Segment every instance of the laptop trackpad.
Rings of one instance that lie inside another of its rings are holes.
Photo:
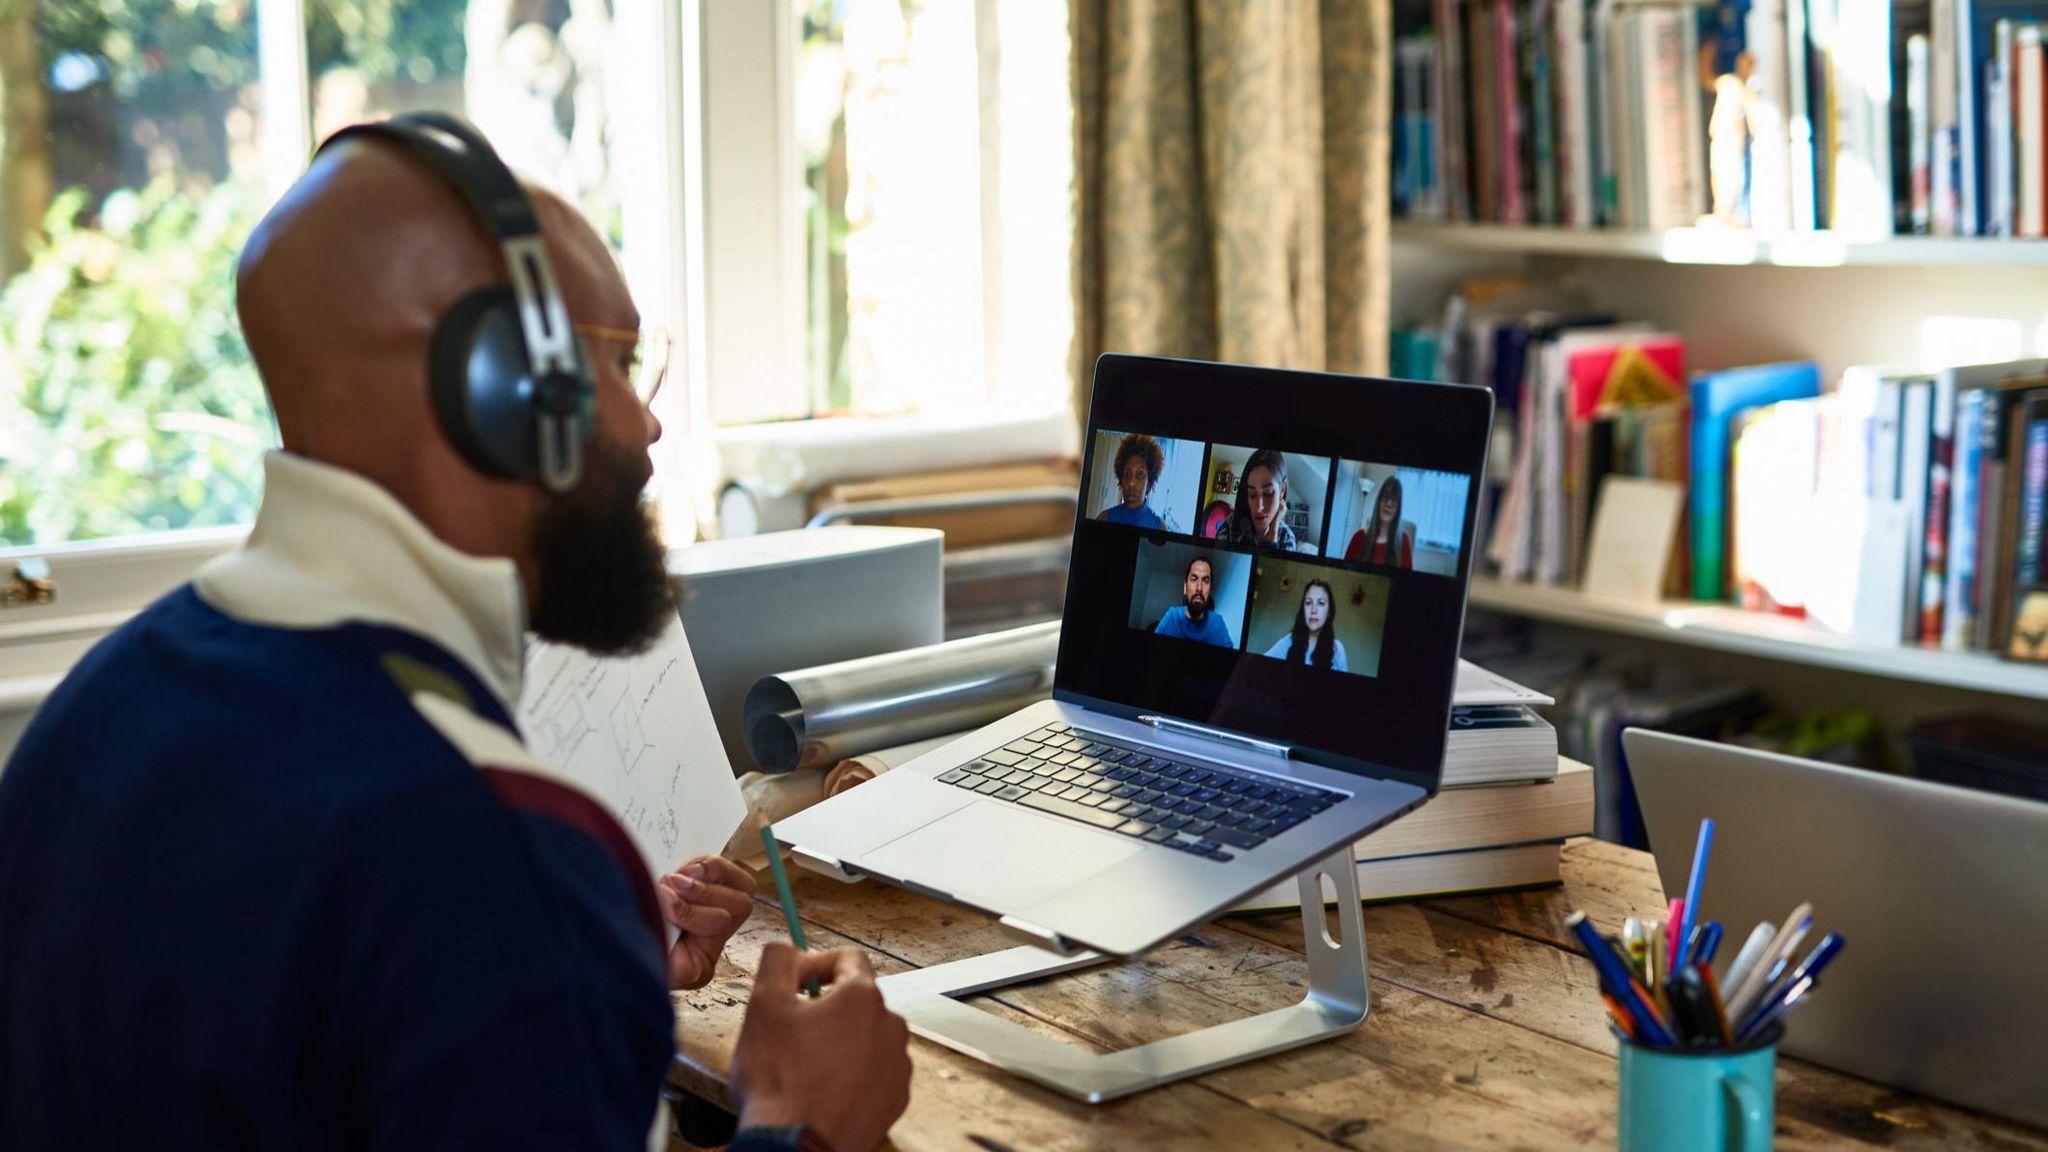
[[[1064,821],[990,801],[974,804],[904,836],[863,857],[861,864],[883,875],[906,878],[976,904],[1012,911],[1031,906],[1079,883],[1142,850],[1140,844]]]

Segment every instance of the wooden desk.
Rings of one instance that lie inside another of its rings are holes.
[[[1561,1148],[1614,1146],[1617,1063],[1590,967],[1569,943],[1562,921],[1576,907],[1608,926],[1665,906],[1650,855],[1586,839],[1566,846],[1563,888],[1368,907],[1365,912],[1372,980],[1372,1015],[1351,1035],[1097,1107],[1078,1104],[919,1038],[911,1039],[915,1073],[910,1108],[891,1133],[902,1150],[1172,1149]],[[1306,980],[1298,915],[1289,913],[1213,923],[1134,966],[1094,969],[981,998],[982,1006],[1033,1027],[1115,1050],[1296,1001]],[[2048,1135],[1795,1061],[1781,1059],[1776,1085],[1779,1148],[2048,1149]],[[813,947],[863,946],[883,973],[1013,946],[987,918],[876,883],[851,885],[800,873],[794,887]],[[726,1076],[761,943],[786,936],[772,897],[757,907],[710,987],[676,996],[680,1056],[669,1077],[677,1087],[724,1105]]]

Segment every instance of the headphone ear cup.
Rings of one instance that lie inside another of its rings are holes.
[[[460,454],[479,471],[497,478],[528,481],[538,478],[537,433],[534,408],[535,389],[518,316],[516,296],[508,286],[481,289],[462,298],[441,318],[431,345],[429,387],[433,405],[441,429]]]

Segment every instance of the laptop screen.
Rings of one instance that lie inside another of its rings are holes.
[[[1057,695],[1125,716],[1163,715],[1289,745],[1301,759],[1360,774],[1395,775],[1432,785],[1440,775],[1492,412],[1492,393],[1479,389],[1108,354],[1098,362],[1055,684]]]

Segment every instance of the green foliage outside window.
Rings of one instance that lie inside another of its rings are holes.
[[[141,188],[115,188],[102,199],[75,185],[55,195],[29,244],[30,263],[0,285],[0,546],[54,543],[169,529],[245,523],[252,519],[261,491],[261,450],[275,442],[273,422],[235,320],[232,273],[240,247],[265,206],[262,189],[216,168],[194,171],[182,164]],[[216,114],[258,82],[253,0],[46,0],[28,7],[42,75],[5,77],[0,83],[39,85],[57,69],[90,82],[70,98],[118,108],[124,135],[131,123],[157,134],[190,131],[192,115]],[[465,0],[306,0],[307,48],[315,71],[348,67],[367,83],[422,84],[463,74]],[[57,139],[33,133],[13,146],[56,148]],[[21,17],[25,0],[0,0],[0,18]],[[59,161],[60,185],[84,178]]]
[[[61,193],[51,206],[31,263],[0,291],[0,483],[0,545],[73,540],[163,529],[241,523],[251,519],[260,494],[260,450],[275,440],[270,414],[234,317],[232,268],[242,243],[264,206],[260,189],[227,182],[196,198],[161,178],[140,191],[119,189],[92,213],[81,189]]]

